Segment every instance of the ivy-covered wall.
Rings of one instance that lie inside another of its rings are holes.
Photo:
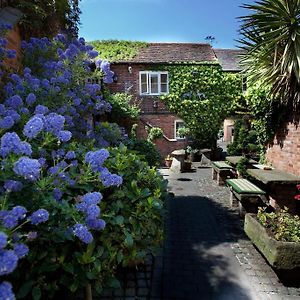
[[[216,145],[217,135],[225,118],[231,115],[234,111],[239,99],[243,96],[242,89],[242,78],[240,74],[236,73],[224,73],[219,65],[191,65],[187,64],[183,65],[175,65],[163,66],[169,73],[169,87],[170,93],[162,98],[170,110],[175,113],[183,119],[190,130],[190,133],[198,147],[213,147]]]

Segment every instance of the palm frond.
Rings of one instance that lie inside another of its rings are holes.
[[[240,33],[242,37],[239,41],[240,43],[240,48],[244,50],[244,54],[242,58],[242,64],[248,74],[250,81],[255,82],[258,80],[273,87],[272,91],[274,95],[279,97],[283,103],[291,103],[294,107],[300,105],[300,4],[300,0],[259,0],[252,4],[246,4],[242,6],[249,11],[249,15],[240,18],[242,24],[240,28]]]

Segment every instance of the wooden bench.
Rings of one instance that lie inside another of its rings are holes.
[[[212,178],[213,180],[217,180],[217,184],[220,185],[224,185],[226,180],[227,179],[232,177],[232,173],[233,167],[223,161],[216,161],[212,162]]]
[[[231,207],[239,207],[239,212],[241,217],[244,217],[245,213],[248,212],[253,213],[257,213],[258,206],[263,206],[266,202],[266,192],[261,189],[246,179],[229,179],[225,182],[230,188],[231,192],[230,197],[230,203]]]

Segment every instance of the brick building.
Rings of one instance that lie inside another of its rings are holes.
[[[137,55],[131,59],[124,61],[113,62],[111,67],[118,79],[110,86],[111,92],[121,92],[130,93],[135,101],[140,104],[141,112],[138,129],[138,137],[144,138],[148,135],[144,127],[160,127],[163,131],[164,137],[156,141],[156,144],[163,157],[175,150],[185,148],[188,143],[187,139],[179,137],[176,130],[185,124],[179,117],[167,110],[163,102],[158,99],[162,95],[168,93],[169,89],[169,77],[167,72],[165,72],[163,66],[173,64],[195,65],[208,64],[221,64],[224,70],[238,72],[236,56],[239,50],[224,50],[218,49],[215,51],[209,44],[191,43],[150,43],[145,47],[140,48]],[[222,54],[221,62],[218,59],[218,53]]]

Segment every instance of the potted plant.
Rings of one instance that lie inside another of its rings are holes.
[[[246,214],[245,219],[244,230],[253,243],[267,260],[271,266],[279,270],[291,270],[300,267],[300,220],[299,216],[289,214],[287,208],[274,212],[267,213],[265,209],[260,208],[257,215],[253,214]]]
[[[197,149],[195,149],[190,146],[187,146],[186,151],[186,152],[188,156],[188,160],[191,162],[195,161],[195,155],[200,151]]]
[[[167,157],[165,157],[165,166],[169,168],[171,167],[173,159],[170,155],[167,155]]]

